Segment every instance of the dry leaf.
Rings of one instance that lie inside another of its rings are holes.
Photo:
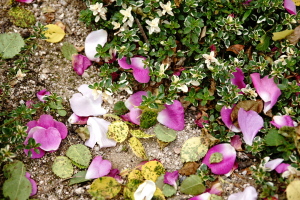
[[[78,47],[75,46],[75,48],[76,48],[78,52],[82,52],[84,50],[84,46]]]
[[[188,176],[196,173],[198,168],[201,165],[195,162],[188,162],[186,163],[185,163],[183,167],[179,170],[179,173],[182,175]]]
[[[177,8],[181,6],[180,5],[182,1],[183,0],[175,0],[175,4]]]
[[[65,30],[66,26],[60,21],[58,21],[54,24],[60,27],[61,29]]]
[[[238,53],[243,50],[245,46],[244,45],[236,44],[235,45],[231,45],[230,47],[226,49],[226,51],[230,51],[236,54],[240,54]]]
[[[300,38],[300,26],[297,26],[294,30],[294,32],[288,36],[287,35],[287,39],[291,44],[296,45],[298,42]]]
[[[46,23],[50,23],[54,21],[55,17],[55,13],[53,13],[47,12],[49,13],[44,13],[45,19],[46,17],[45,21]]]

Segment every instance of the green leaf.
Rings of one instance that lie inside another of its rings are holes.
[[[146,153],[144,148],[141,142],[135,137],[131,137],[129,140],[129,143],[130,147],[136,156],[137,156],[143,159],[147,159]]]
[[[70,146],[66,153],[66,157],[67,156],[72,160],[85,168],[87,168],[89,165],[90,159],[91,161],[92,156],[89,150],[85,145],[81,144],[78,144]]]
[[[125,122],[121,121],[114,121],[109,125],[107,134],[108,138],[110,138],[118,142],[123,142],[127,138],[129,131],[128,125]]]
[[[72,55],[74,55],[78,54],[77,50],[71,43],[65,42],[62,47],[61,50],[64,57],[68,60],[72,60]]]
[[[177,190],[172,186],[167,184],[164,184],[162,192],[163,192],[164,196],[169,197],[174,196],[172,195],[176,194]]]
[[[110,177],[100,177],[102,178],[95,179],[91,185],[89,190],[88,191],[89,195],[90,194],[97,199],[97,198],[110,199],[114,197],[120,192],[121,188],[121,186],[114,178]]]
[[[242,20],[243,21],[245,21],[251,13],[253,11],[251,10],[247,10],[244,14]]]
[[[269,47],[270,41],[270,37],[265,34],[265,35],[261,37],[260,42],[256,47],[256,49],[260,51],[264,51]]]
[[[32,188],[30,181],[25,177],[26,170],[24,164],[20,161],[15,161],[15,162],[5,165],[3,169],[5,175],[8,179],[4,182],[3,187],[3,193],[4,197],[9,197],[9,199],[24,200],[28,199],[30,195]]]
[[[181,151],[181,158],[182,162],[188,162],[197,161],[202,158],[204,157],[208,150],[208,144],[206,143],[202,143],[201,141],[201,137],[193,137],[191,138],[190,138],[184,143],[182,148]]]
[[[146,134],[146,133],[140,130],[130,130],[130,134],[135,137],[138,138],[150,138],[156,136],[154,135]]]
[[[267,134],[264,139],[265,139],[265,142],[267,146],[279,146],[283,144],[285,140],[284,136],[280,135],[276,129],[271,129]]]
[[[72,176],[73,172],[73,168],[72,163],[70,159],[64,156],[59,156],[57,157],[56,157],[52,166],[52,170],[55,174],[61,178],[70,178]]]
[[[182,183],[180,188],[180,192],[191,195],[196,195],[200,194],[204,192],[206,188],[205,187],[202,183],[202,179],[197,175],[191,175],[191,176],[185,179]]]
[[[117,115],[122,115],[128,112],[129,111],[127,107],[126,107],[124,102],[123,101],[119,101],[114,105],[113,112]]]
[[[177,135],[175,130],[171,129],[168,128],[160,124],[158,124],[154,127],[154,131],[155,133],[157,138],[162,141],[165,142],[171,142],[175,140]]]
[[[23,39],[19,33],[7,33],[3,34],[0,34],[0,55],[2,55],[2,58],[6,59],[11,58],[12,58],[21,51],[21,48],[24,47],[25,43]]]
[[[85,179],[85,178],[87,171],[79,171],[77,174],[73,175],[73,176],[70,180],[69,185],[71,185],[84,182],[91,180],[89,179]]]
[[[163,190],[163,186],[165,185],[164,182],[164,174],[161,175],[157,178],[156,183],[155,181],[156,187],[157,187],[162,190]]]
[[[65,110],[61,109],[57,110],[57,113],[61,116],[66,116],[67,112]]]

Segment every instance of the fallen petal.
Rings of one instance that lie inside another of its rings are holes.
[[[71,124],[78,124],[83,125],[87,124],[87,121],[89,117],[81,117],[77,115],[74,113],[69,117],[68,122]]]
[[[275,169],[278,165],[284,161],[284,159],[278,158],[273,160],[272,160],[266,163],[264,166],[266,169],[266,171],[271,171]]]
[[[48,91],[45,90],[47,89],[44,89],[40,91],[36,94],[38,99],[43,102],[45,102],[44,98],[46,97],[44,96],[50,95],[50,92]]]
[[[25,154],[28,156],[28,152],[31,151],[32,155],[31,153],[31,158],[34,159],[42,158],[45,154],[45,151],[38,147],[37,149],[39,150],[39,153],[37,153],[33,150],[35,149],[31,149],[27,150],[29,149],[24,149]]]
[[[134,199],[137,200],[151,200],[153,196],[156,189],[156,186],[154,182],[150,180],[145,180],[144,183],[141,184],[135,192],[134,195]]]
[[[229,196],[228,200],[256,200],[258,196],[258,194],[255,188],[251,186],[249,186],[245,188],[243,192],[240,192],[232,194]]]
[[[211,198],[211,193],[207,192],[206,192],[202,194],[191,198],[188,200],[210,200],[211,199],[210,196]]]
[[[214,174],[221,175],[228,173],[233,168],[235,160],[236,160],[236,151],[230,144],[224,143],[213,146],[211,149],[209,149],[202,162],[203,163],[209,167]],[[218,163],[210,163],[210,158],[213,153],[221,153],[223,156],[223,160]]]
[[[184,109],[182,105],[178,100],[174,100],[173,103],[174,104],[169,105],[165,104],[166,109],[165,109],[158,113],[157,120],[157,121],[166,126],[169,128],[179,131],[184,129],[184,122],[185,124],[184,117]]]
[[[288,171],[288,167],[292,165],[284,163],[280,163],[275,169],[277,173],[285,173],[283,172]]]
[[[241,139],[239,135],[234,135],[231,139],[231,146],[232,146],[236,149],[234,150],[241,151],[243,150],[241,146],[242,144],[242,143]]]
[[[238,122],[241,130],[243,134],[243,138],[246,144],[251,146],[254,138],[258,132],[263,126],[263,120],[261,116],[256,112],[251,110],[247,111],[246,111],[242,108],[240,108],[238,112]]]
[[[107,35],[108,37],[107,31],[100,29],[101,30],[93,31],[86,37],[85,44],[85,53],[89,60],[93,61],[97,61],[97,62],[101,59],[95,57],[96,53],[97,53],[96,48],[98,45],[99,43],[102,47],[106,44],[107,40]]]
[[[16,0],[17,2],[28,3],[32,3],[34,1],[32,0]]]
[[[231,73],[234,75],[234,78],[231,79],[232,84],[236,85],[236,87],[237,85],[239,89],[245,88],[246,86],[246,84],[244,82],[244,75],[241,69],[240,68],[236,68],[236,72]]]
[[[101,156],[96,156],[92,161],[88,169],[86,174],[85,179],[93,179],[102,177],[108,174],[110,171],[112,167],[111,162],[107,160],[103,160]]]
[[[282,115],[284,116],[274,116],[272,121],[270,123],[276,127],[276,128],[280,128],[284,126],[294,127],[294,122],[291,117],[287,115]]]
[[[289,0],[284,0],[284,7],[290,14],[295,15],[297,14],[296,6],[294,2],[295,1]]]
[[[42,127],[46,129],[50,127],[54,127],[54,121],[55,121],[51,115],[48,115],[44,114],[40,116],[39,120],[38,120],[36,125]]]
[[[57,150],[62,140],[60,132],[55,128],[54,127],[50,127],[47,129],[38,129],[33,132],[33,138],[35,139],[36,143],[40,143],[42,145],[39,147],[45,151],[48,151]],[[32,131],[34,129],[33,127]]]
[[[178,171],[175,171],[171,172],[166,172],[164,176],[164,183],[168,184],[172,186],[176,189],[177,189],[177,185],[176,182],[178,178],[179,174],[179,172]]]
[[[26,171],[25,176],[30,182],[32,187],[32,190],[30,196],[32,196],[36,194],[37,192],[37,185],[35,181],[36,180],[31,179],[30,177],[31,175],[27,172]]]
[[[147,96],[147,92],[143,91],[139,91],[135,93],[130,96],[125,102],[125,106],[130,110],[135,107],[137,106],[141,106],[140,105],[142,101],[142,96]]]
[[[206,191],[210,193],[210,194],[221,195],[221,194],[223,191],[223,190],[220,183],[218,182],[214,184],[211,188]]]
[[[241,130],[235,126],[234,126],[232,121],[231,118],[231,114],[233,110],[232,108],[228,108],[225,106],[223,106],[221,110],[221,118],[224,123],[231,131],[236,132],[240,132]]]
[[[142,114],[142,110],[138,108],[134,108],[130,109],[130,112],[125,115],[124,115],[128,120],[128,121],[138,125],[140,125],[140,118]]]
[[[80,54],[76,54],[78,55],[73,55],[72,58],[72,62],[73,68],[76,73],[81,76],[88,67],[92,65],[91,61],[85,56]]]

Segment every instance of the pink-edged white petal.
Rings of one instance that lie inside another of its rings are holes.
[[[112,166],[111,162],[107,160],[103,160],[101,156],[96,156],[92,161],[88,169],[86,174],[85,179],[93,179],[102,177],[108,174],[109,174],[110,170],[111,170]]]
[[[125,106],[130,110],[135,107],[137,106],[141,106],[140,105],[142,101],[142,96],[147,96],[147,92],[143,91],[139,91],[135,93],[130,96],[125,102]]]
[[[100,29],[101,30],[93,31],[87,35],[85,42],[85,53],[89,60],[94,61],[95,61],[99,62],[100,58],[96,58],[95,56],[97,52],[96,49],[99,43],[102,47],[106,44],[107,40],[107,35],[108,37],[107,31]]]
[[[263,126],[263,118],[256,112],[251,110],[247,111],[246,111],[242,108],[240,108],[238,112],[238,122],[243,135],[243,138],[246,144],[251,146],[253,142],[253,140],[256,135]]]
[[[145,180],[144,183],[141,184],[135,192],[134,195],[134,199],[137,200],[151,200],[153,196],[156,189],[156,186],[154,182],[150,180]]]
[[[292,165],[285,163],[280,163],[275,169],[277,173],[285,173],[283,172],[288,171],[288,167]]]
[[[72,58],[72,62],[73,68],[76,73],[81,76],[88,67],[92,65],[91,61],[85,56],[80,54],[76,54],[78,55],[73,55]]]
[[[68,122],[71,124],[78,124],[83,125],[87,124],[87,121],[89,117],[81,117],[77,115],[74,113],[68,118]]]
[[[88,122],[87,120],[88,129],[90,134],[90,138],[85,142],[85,145],[91,148],[93,148],[97,142],[99,145],[101,147],[99,148],[116,146],[116,141],[107,138],[108,125],[109,127],[110,123],[111,122],[106,121],[106,120],[95,117],[89,117]]]
[[[294,122],[290,116],[288,115],[285,115],[281,116],[274,116],[272,121],[270,123],[276,127],[276,128],[280,128],[284,126],[294,127]]]
[[[296,15],[297,13],[295,2],[292,0],[284,0],[284,8],[290,13],[288,14]]]
[[[49,96],[50,94],[50,92],[48,91],[45,90],[47,89],[44,89],[40,91],[36,94],[38,99],[43,102],[45,102],[44,98],[46,97],[44,96]]]
[[[281,94],[281,92],[277,85],[275,84],[274,79],[275,78],[268,78],[268,76],[265,76],[265,77],[261,79],[259,73],[252,73],[250,76],[254,85],[255,88],[258,94],[264,102],[264,113],[265,113],[271,109],[276,103],[278,99],[278,98]]]
[[[142,110],[138,108],[131,108],[129,113],[128,113],[122,116],[126,119],[126,120],[135,124],[140,125],[140,119],[142,112]]]
[[[242,151],[243,150],[241,146],[242,145],[242,141],[239,135],[234,135],[231,139],[231,145],[238,151]]]
[[[178,178],[179,174],[179,172],[178,171],[175,171],[171,172],[166,172],[164,176],[164,183],[168,184],[172,186],[176,189],[177,189],[177,184],[176,182]]]
[[[83,84],[77,89],[82,93],[77,93],[73,94],[72,98],[70,98],[70,104],[71,108],[75,114],[82,117],[93,116],[97,116],[102,115],[106,113],[105,109],[101,107],[102,101],[102,99],[100,95],[99,96],[95,98],[92,93],[92,89],[89,88],[87,84]]]
[[[207,192],[204,193],[200,195],[198,195],[189,199],[190,200],[210,200],[211,199],[210,196],[211,198],[211,193]]]
[[[264,166],[266,170],[267,171],[271,171],[275,169],[278,165],[282,163],[284,159],[278,158],[267,162]]]
[[[35,181],[36,180],[34,180],[31,178],[29,177],[31,176],[30,173],[26,172],[25,175],[26,178],[30,181],[32,188],[32,190],[30,196],[32,196],[36,194],[37,192],[37,185]]]
[[[60,132],[55,128],[54,127],[50,127],[47,129],[39,129],[35,130],[33,134],[33,138],[35,139],[36,143],[40,143],[42,145],[39,147],[45,151],[48,151],[57,150],[62,140]]]
[[[159,112],[157,117],[157,121],[166,126],[169,128],[179,131],[184,129],[184,122],[185,124],[184,117],[184,109],[182,105],[178,100],[174,100],[173,103],[174,104],[169,105],[165,104],[166,109],[163,110]]]
[[[231,118],[231,114],[233,109],[232,108],[228,108],[225,106],[223,106],[221,110],[221,118],[224,123],[231,131],[236,132],[240,132],[241,130],[235,126],[234,126],[232,121]]]
[[[228,200],[256,200],[258,198],[258,194],[255,188],[251,186],[249,186],[245,188],[243,192],[240,192],[232,194],[228,197]]]
[[[27,150],[29,149],[24,149],[24,153],[28,156],[28,153],[30,150],[31,154],[31,158],[34,159],[42,158],[45,154],[45,151],[38,147],[37,149],[39,150],[39,153],[35,152],[34,149],[31,149]]]
[[[28,3],[32,3],[34,1],[32,0],[16,0],[17,2]]]
[[[244,82],[244,74],[240,68],[236,68],[236,72],[234,72],[232,73],[234,77],[234,78],[231,79],[231,83],[235,85],[240,89],[245,88],[246,86],[246,84]]]
[[[226,143],[222,143],[214,146],[210,149],[209,149],[202,162],[208,166],[214,174],[221,175],[228,173],[233,168],[235,160],[236,160],[236,152],[234,148],[230,144]],[[222,161],[221,161],[217,163],[210,163],[210,157],[215,153],[221,153],[223,157]]]
[[[214,184],[211,188],[206,191],[210,193],[210,194],[221,195],[221,194],[223,191],[223,190],[220,183],[218,182]]]

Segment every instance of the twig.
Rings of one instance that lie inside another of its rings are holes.
[[[144,39],[146,43],[150,45],[149,41],[146,35],[140,22],[136,17],[135,20],[139,28]]]

